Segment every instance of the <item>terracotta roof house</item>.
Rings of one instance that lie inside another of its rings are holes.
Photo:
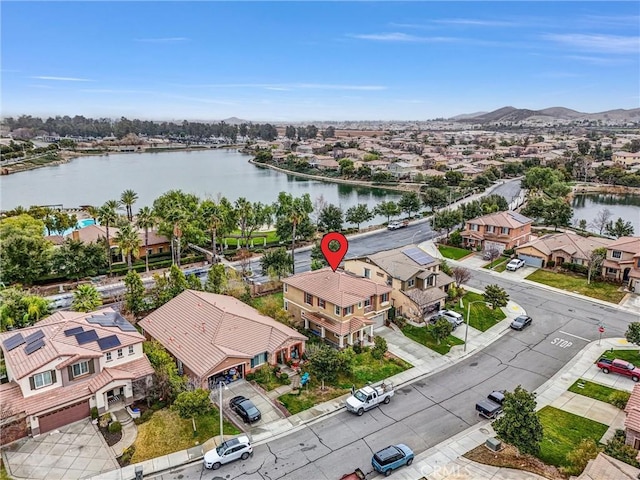
[[[637,480],[640,476],[640,469],[609,456],[603,453],[599,453],[595,459],[589,461],[583,472],[577,477],[570,477],[578,480]]]
[[[144,337],[117,312],[111,309],[105,309],[88,313],[60,311],[29,327],[0,334],[0,343],[5,361],[9,383],[0,385],[0,405],[3,412],[10,412],[2,418],[3,430],[17,431],[37,435],[89,416],[91,407],[96,407],[99,413],[120,409],[133,402],[134,398],[145,395],[146,389],[150,384],[153,370],[142,348]]]
[[[253,308],[230,296],[190,290],[186,290],[146,317],[139,322],[146,336],[159,341],[176,360],[179,372],[186,374],[202,388],[210,389],[216,385],[220,379],[229,375],[243,377],[260,365],[283,363],[290,359],[300,358],[304,352],[306,337],[295,330],[269,317],[263,315]]]
[[[380,252],[370,255],[346,260],[344,264],[345,270],[372,280],[378,284],[392,286],[391,301],[397,313],[418,322],[423,320],[424,316],[443,307],[446,299],[449,286],[454,283],[453,279],[440,270],[441,261],[432,257],[416,246],[409,246]]]
[[[324,340],[340,348],[359,342],[372,341],[375,327],[384,325],[391,307],[390,299],[391,287],[379,284],[369,279],[338,270],[334,272],[329,267],[293,275],[283,280],[284,300],[284,308],[299,322],[304,322],[304,327]]]
[[[621,237],[616,240],[611,242],[607,247],[607,255],[603,265],[603,277],[621,282],[631,290],[640,293],[640,237]]]
[[[494,248],[501,252],[506,249],[511,249],[530,241],[532,220],[516,212],[510,211],[501,211],[475,218],[467,221],[464,229],[461,233],[463,240],[464,246],[486,250]]]
[[[520,259],[524,260],[527,265],[538,267],[542,267],[552,261],[557,265],[565,263],[573,263],[583,265],[588,264],[589,255],[594,250],[598,248],[606,247],[613,242],[613,240],[599,237],[583,237],[574,233],[568,232],[547,234],[517,247],[515,249]]]
[[[624,423],[626,440],[625,438],[625,443],[631,446],[637,450],[640,450],[640,385],[635,385],[628,401],[624,409],[626,416]]]
[[[99,225],[90,225],[71,232],[71,237],[75,240],[79,240],[85,243],[94,243],[106,237],[106,227]],[[161,253],[165,253],[170,251],[170,240],[160,234],[155,230],[149,230],[148,235],[148,243],[147,248],[149,255]],[[113,256],[123,261],[121,255],[117,253],[118,249],[115,238],[120,229],[114,227],[109,228],[110,245]],[[141,246],[137,256],[139,258],[144,258],[145,254],[145,234],[144,229],[139,229],[138,234]]]

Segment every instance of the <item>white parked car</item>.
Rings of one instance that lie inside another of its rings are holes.
[[[524,266],[525,264],[524,260],[520,259],[513,259],[507,264],[506,269],[510,271],[515,271],[520,268]]]
[[[451,322],[454,326],[454,328],[465,322],[462,315],[454,311],[450,310],[440,310],[438,313],[439,316],[445,318]]]
[[[222,465],[239,459],[246,460],[253,452],[252,446],[248,437],[246,436],[241,436],[226,441],[214,449],[207,452],[204,456],[204,466],[208,469],[218,469]]]

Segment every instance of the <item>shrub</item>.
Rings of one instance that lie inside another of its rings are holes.
[[[111,414],[109,413],[104,413],[99,419],[99,427],[104,428],[106,428],[109,424],[111,421]]]
[[[117,421],[111,422],[108,427],[108,431],[111,433],[117,433],[122,431],[122,426],[120,422]]]
[[[363,353],[362,352],[362,347],[360,342],[356,342],[352,347],[353,351],[357,354]],[[397,317],[396,319],[396,323],[397,322],[400,317]]]
[[[151,406],[151,410],[156,411],[162,409],[166,407],[166,403],[163,401],[155,401]]]
[[[398,327],[402,329],[406,324],[407,322],[405,318],[401,316],[397,316],[394,320],[393,323],[395,323]],[[359,353],[361,352],[357,352],[355,353]]]
[[[123,453],[119,459],[118,459],[121,466],[125,466],[129,464],[135,452],[135,445],[131,445],[131,446],[124,450]]]
[[[623,462],[640,469],[640,465],[636,459],[638,452],[630,445],[625,445],[625,434],[624,430],[618,429],[612,438],[608,440],[606,444],[605,443],[604,453]]]
[[[91,411],[91,417],[93,421],[99,417],[98,408],[96,407],[92,407],[90,413]]]
[[[371,351],[371,354],[374,359],[381,360],[386,352],[388,347],[387,343],[384,337],[378,336],[374,336],[374,343],[375,345]]]
[[[135,425],[139,425],[146,422],[151,419],[152,416],[154,412],[152,409],[147,409],[142,413],[140,417],[134,419]]]
[[[556,263],[554,260],[551,260],[547,262],[547,267],[551,268],[555,267]]]
[[[588,462],[596,457],[599,453],[599,449],[595,441],[589,438],[590,439],[583,439],[578,446],[566,455],[566,458],[570,466],[562,470],[571,475],[580,475],[585,468]]]
[[[512,249],[506,249],[503,251],[503,255],[511,256],[512,255],[516,252],[515,251],[512,247]]]
[[[616,391],[611,394],[608,399],[608,402],[620,409],[624,409],[630,397],[630,393],[623,391]]]

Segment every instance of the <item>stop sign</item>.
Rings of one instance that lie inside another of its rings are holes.
[[[601,334],[605,332],[605,328],[601,326],[598,329]]]

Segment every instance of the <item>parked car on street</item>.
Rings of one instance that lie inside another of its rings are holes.
[[[252,446],[248,437],[246,436],[242,436],[225,441],[214,449],[207,452],[204,456],[204,468],[217,470],[222,465],[239,459],[246,460],[253,452]]]
[[[495,419],[502,411],[502,407],[504,400],[504,391],[494,391],[488,395],[486,399],[479,401],[476,405],[476,411],[482,416],[489,419]]]
[[[414,458],[414,453],[406,444],[398,444],[389,446],[375,453],[372,459],[372,466],[377,472],[382,473],[386,476],[389,476],[393,470],[405,465],[411,465]]]
[[[236,396],[230,400],[229,407],[242,418],[245,423],[252,423],[261,420],[261,413],[255,405],[250,400],[243,396]]]
[[[635,366],[631,363],[623,360],[617,359],[612,360],[605,358],[601,358],[597,363],[598,368],[600,368],[603,373],[607,374],[611,372],[630,377],[634,382],[638,382],[640,379],[640,369]]]
[[[367,410],[371,409],[383,403],[388,404],[391,398],[395,393],[392,383],[387,381],[378,386],[366,386],[354,392],[345,402],[347,410],[360,416]]]
[[[518,330],[522,330],[526,327],[530,325],[531,325],[532,321],[531,317],[524,315],[520,315],[513,320],[510,325],[512,329]]]
[[[404,221],[393,221],[388,224],[387,229],[390,230],[395,230],[409,226],[409,222],[410,221],[406,220]]]
[[[518,259],[513,259],[507,264],[506,269],[510,271],[515,271],[520,268],[524,266],[525,266],[525,264],[524,260]]]

